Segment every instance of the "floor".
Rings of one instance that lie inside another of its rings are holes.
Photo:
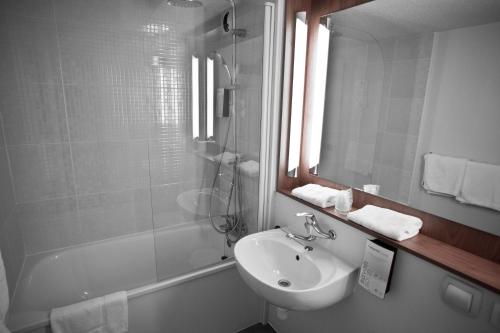
[[[260,323],[259,323],[252,326],[238,332],[236,333],[276,333],[275,331],[269,324],[263,325]]]

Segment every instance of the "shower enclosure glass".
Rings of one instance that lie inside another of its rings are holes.
[[[232,247],[235,241],[246,234],[257,230],[260,133],[264,4],[260,2],[205,1],[202,6],[188,9],[178,5],[183,1],[161,3],[148,21],[153,26],[169,28],[146,37],[147,57],[153,60],[151,68],[154,81],[154,123],[150,145],[152,213],[154,225],[157,273],[160,280],[225,260],[232,255]]]
[[[0,247],[6,266],[12,300],[11,320],[17,328],[45,320],[50,309],[120,290],[128,290],[224,261],[231,257],[235,240],[258,229],[259,168],[264,11],[265,1],[187,0],[109,0],[105,1],[53,0],[37,7],[14,1],[0,3],[0,34],[2,77],[0,81],[0,180],[4,206],[0,207]]]

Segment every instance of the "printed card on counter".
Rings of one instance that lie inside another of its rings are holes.
[[[366,243],[364,256],[358,282],[362,287],[374,295],[382,299],[389,290],[393,264],[395,257],[396,249],[389,246],[377,240],[367,240]]]

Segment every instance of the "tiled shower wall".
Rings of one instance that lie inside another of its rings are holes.
[[[14,283],[25,256],[50,250],[207,218],[182,209],[175,201],[181,192],[211,185],[214,169],[212,163],[194,153],[190,125],[190,70],[193,27],[203,27],[206,8],[188,10],[166,6],[166,1],[125,0],[91,1],[67,0],[2,1],[0,38],[1,48],[0,110],[4,119],[5,141],[0,152],[5,152],[5,164],[0,154],[0,181],[12,183],[11,190],[1,192],[11,198],[9,228],[3,234],[15,248],[10,251],[2,249],[12,264],[7,268]],[[238,41],[238,127],[239,151],[245,158],[259,161],[261,105],[263,6],[247,3],[246,7],[239,11],[238,26],[247,30],[247,37]],[[257,230],[258,176],[243,177],[244,218],[251,232]],[[223,132],[227,124],[224,119],[216,119],[216,126]],[[216,11],[229,7],[227,2],[216,3]],[[224,56],[230,63],[231,53]]]
[[[15,223],[12,217],[15,209],[15,199],[10,174],[10,170],[7,150],[5,145],[3,127],[3,120],[0,112],[0,248],[6,271],[10,294],[12,296],[17,278],[21,270],[25,254],[21,230],[19,225]]]
[[[0,175],[2,183],[12,181],[17,208],[11,218],[11,225],[21,229],[26,255],[73,245],[152,229],[154,225],[175,224],[192,217],[180,214],[175,202],[178,193],[189,186],[195,187],[201,176],[201,164],[190,152],[187,141],[190,119],[187,111],[188,89],[186,81],[187,52],[185,38],[187,15],[195,15],[180,9],[170,9],[166,15],[156,15],[160,2],[124,0],[103,1],[56,0],[20,1],[2,1],[1,55],[2,75],[0,82],[0,102],[5,132],[5,148],[0,148]],[[12,179],[3,179],[7,174],[4,160],[7,152],[10,159]],[[168,207],[170,215],[161,213]]]
[[[381,190],[381,195],[404,203],[408,203],[413,172],[420,172],[413,170],[418,138],[426,91],[433,41],[433,33],[406,36],[381,41],[381,48],[384,55],[384,89],[381,114],[377,136],[377,141],[373,179],[374,183],[386,185]]]
[[[325,117],[321,161],[319,172],[320,176],[361,189],[364,184],[381,184],[381,195],[402,202],[408,202],[413,167],[429,69],[433,38],[432,33],[399,37],[376,41],[358,40],[341,36],[334,39],[332,50],[329,70],[329,93],[327,97],[328,112]]]

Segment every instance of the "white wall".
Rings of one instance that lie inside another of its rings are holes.
[[[489,24],[440,32],[435,34],[424,112],[419,138],[419,144],[415,170],[422,170],[423,165],[420,157],[427,152],[439,153],[451,156],[461,157],[492,164],[500,164],[500,34],[500,22]],[[415,207],[500,236],[500,213],[488,209],[463,205],[453,199],[426,194],[419,185],[422,173],[416,171],[413,177],[410,205]]]
[[[274,306],[269,309],[269,320],[277,332],[288,333],[311,333],[322,332],[359,333],[364,332],[379,333],[406,332],[404,333],[461,332],[497,332],[499,331],[488,323],[494,300],[500,303],[500,296],[482,288],[483,300],[480,312],[477,317],[469,317],[453,310],[440,299],[440,283],[449,273],[440,268],[403,251],[398,251],[395,264],[391,289],[383,301],[357,287],[352,296],[329,308],[318,311],[306,312],[291,312],[288,319],[283,321],[276,318]],[[332,228],[337,231],[338,237],[335,241],[325,240],[316,241],[331,249],[342,258],[352,264],[360,266],[362,258],[365,241],[369,236],[358,230],[318,212],[315,212],[323,228]],[[296,212],[311,211],[311,209],[280,194],[275,194],[273,199],[274,225],[286,225],[298,232],[304,233],[302,219],[295,217]]]

